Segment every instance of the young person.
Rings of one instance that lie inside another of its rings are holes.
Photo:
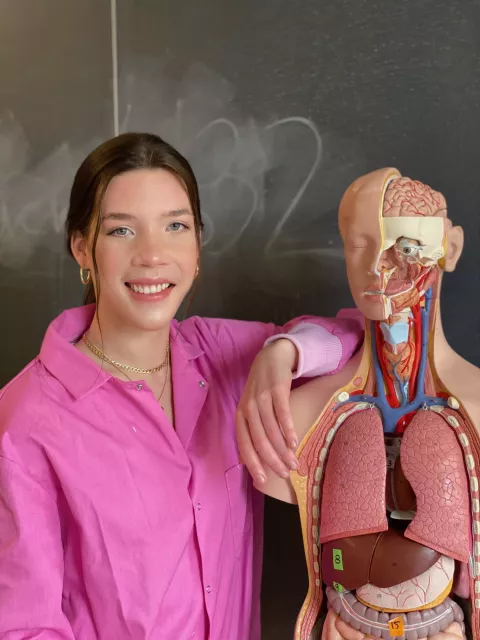
[[[267,391],[297,368],[296,376],[329,372],[343,365],[356,348],[362,336],[341,321],[305,318],[282,329],[273,325],[194,317],[179,323],[173,319],[198,274],[202,223],[197,185],[188,161],[162,139],[150,134],[124,134],[101,145],[86,158],[75,176],[66,226],[69,248],[79,265],[88,305],[62,313],[48,328],[39,355],[0,394],[0,640],[83,640],[164,639],[255,640],[259,638],[259,587],[261,566],[262,502],[239,458],[235,432],[235,411],[252,363],[267,339],[291,329],[293,336],[268,346],[256,360],[251,378],[260,380],[250,395]],[[281,412],[281,402],[277,399],[271,411]]]

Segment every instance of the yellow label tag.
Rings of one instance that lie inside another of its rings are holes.
[[[404,619],[401,617],[397,617],[390,620],[388,624],[390,636],[393,637],[400,637],[404,635]]]

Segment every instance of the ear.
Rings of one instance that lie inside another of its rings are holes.
[[[87,241],[83,235],[80,232],[76,231],[72,236],[70,243],[71,250],[75,259],[80,267],[84,269],[91,269],[91,264],[90,253],[88,249]]]
[[[455,226],[450,228],[447,234],[446,251],[446,255],[444,259],[444,270],[447,272],[453,272],[462,253],[464,244],[464,233],[462,227],[458,226]]]

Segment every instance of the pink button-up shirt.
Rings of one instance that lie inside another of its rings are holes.
[[[55,639],[150,640],[256,640],[260,637],[259,598],[262,557],[262,496],[255,491],[246,469],[239,462],[233,415],[253,359],[267,338],[282,330],[274,325],[193,317],[181,323],[172,322],[171,343],[175,431],[145,382],[124,382],[106,373],[72,345],[91,324],[94,307],[83,307],[62,313],[49,327],[39,355],[0,394],[0,625],[0,640],[51,640]],[[299,375],[332,371],[341,366],[357,347],[362,337],[361,324],[347,318],[333,320],[304,318],[293,329],[294,339],[301,349]]]

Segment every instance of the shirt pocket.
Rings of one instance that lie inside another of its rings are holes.
[[[251,509],[250,501],[251,497],[250,481],[248,472],[246,468],[243,464],[239,464],[229,469],[225,473],[225,480],[228,493],[230,517],[235,557],[240,558],[244,550],[244,543],[245,537],[251,528],[251,517],[249,516]]]

